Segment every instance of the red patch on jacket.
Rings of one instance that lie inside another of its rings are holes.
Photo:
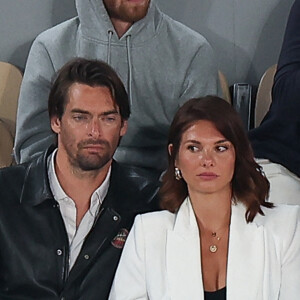
[[[112,245],[116,248],[121,249],[123,248],[129,232],[128,231],[127,229],[123,228],[122,228],[114,238],[111,242]]]

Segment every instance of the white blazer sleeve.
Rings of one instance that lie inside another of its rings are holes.
[[[145,264],[145,246],[144,242],[145,234],[143,230],[142,218],[139,214],[135,219],[135,221],[126,241],[118,267],[116,273],[110,294],[109,300],[121,300],[148,299],[146,287]]]
[[[300,237],[300,210],[298,206],[296,220],[296,222],[289,222],[290,226],[285,225],[285,230],[289,238],[283,242],[284,252],[282,259],[282,279],[280,291],[279,300],[300,300]],[[294,216],[290,216],[290,220],[295,220]]]

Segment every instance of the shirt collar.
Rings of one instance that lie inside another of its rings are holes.
[[[61,186],[57,177],[55,170],[55,157],[57,152],[56,148],[48,158],[47,164],[48,170],[48,176],[49,180],[50,188],[53,194],[55,200],[59,202],[72,200],[65,192]],[[103,182],[93,193],[91,197],[90,207],[89,209],[90,213],[94,216],[98,213],[99,208],[103,202],[107,194],[109,186],[111,173],[111,165]]]

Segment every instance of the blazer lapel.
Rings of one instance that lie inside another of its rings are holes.
[[[264,261],[264,231],[262,226],[258,226],[254,223],[247,224],[245,218],[245,208],[242,204],[232,205],[232,210],[230,230],[227,277],[227,299],[242,299],[246,300],[263,299],[262,292]]]
[[[201,269],[201,265],[200,242],[197,224],[190,202],[187,198],[178,211],[173,229],[168,231],[166,245],[166,258],[167,280],[170,291],[170,299],[174,300],[189,299],[203,299],[203,289]]]

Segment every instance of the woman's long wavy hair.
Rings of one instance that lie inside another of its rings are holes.
[[[233,144],[236,156],[235,167],[232,183],[232,192],[234,200],[243,202],[247,209],[245,216],[247,222],[252,222],[257,213],[263,214],[261,206],[270,208],[274,205],[266,200],[269,194],[269,183],[264,174],[260,166],[255,162],[252,149],[240,117],[230,104],[218,97],[214,96],[208,96],[201,98],[195,98],[188,101],[178,110],[170,127],[168,144],[173,144],[172,153],[169,154],[169,165],[162,179],[162,185],[160,190],[161,202],[161,207],[175,213],[188,194],[187,183],[182,179],[177,181],[174,175],[175,163],[181,143],[181,138],[185,131],[198,121],[203,120],[212,122],[220,133]]]

